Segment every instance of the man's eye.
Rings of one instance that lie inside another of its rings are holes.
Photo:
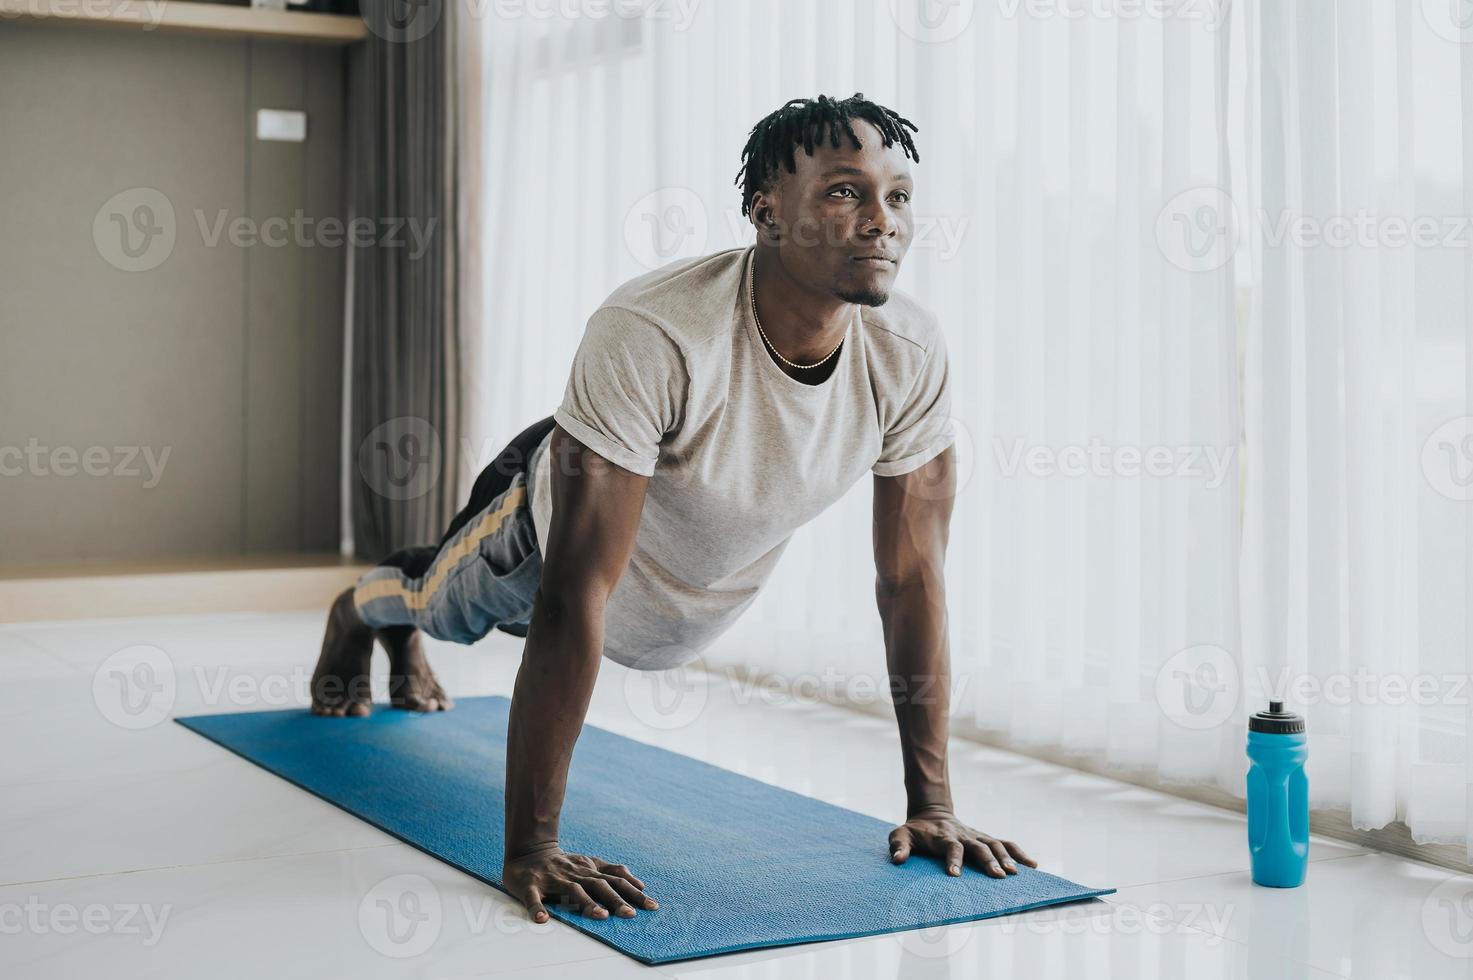
[[[907,204],[910,200],[910,195],[905,192],[898,192],[895,196],[897,199]]]
[[[844,193],[853,194],[852,188],[846,187],[841,187],[831,191],[831,194],[838,193]]]

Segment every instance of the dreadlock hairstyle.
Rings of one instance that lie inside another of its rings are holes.
[[[742,153],[743,163],[735,182],[743,185],[742,215],[748,216],[753,193],[768,188],[777,174],[781,162],[789,173],[795,172],[794,148],[801,143],[808,154],[827,137],[833,148],[839,148],[841,133],[846,134],[856,150],[862,145],[852,129],[851,120],[862,119],[872,124],[880,132],[884,147],[899,143],[908,157],[919,163],[919,154],[907,128],[918,131],[915,125],[892,110],[865,99],[861,92],[839,101],[820,94],[816,100],[801,98],[791,100],[758,122],[751,131]]]

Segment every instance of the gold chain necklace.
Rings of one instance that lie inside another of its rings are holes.
[[[753,318],[765,343],[775,356],[785,364],[796,369],[812,369],[820,366],[834,356],[842,346],[844,338],[841,339],[838,345],[820,360],[811,364],[798,364],[785,358],[775,347],[765,333],[758,316],[755,301],[755,255],[749,270],[749,298]]]

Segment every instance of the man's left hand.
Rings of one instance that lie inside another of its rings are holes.
[[[973,829],[961,822],[949,810],[931,810],[914,815],[890,833],[889,840],[892,863],[902,864],[914,853],[932,856],[942,861],[951,876],[960,876],[964,861],[993,877],[1000,878],[1017,873],[1017,863],[1036,868],[1038,864],[1012,842],[997,839]]]

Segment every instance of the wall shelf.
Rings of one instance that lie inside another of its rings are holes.
[[[10,21],[67,26],[93,26],[125,29],[147,33],[181,33],[219,37],[293,41],[343,46],[364,40],[368,34],[363,20],[358,16],[274,10],[182,0],[0,0],[0,24]]]

